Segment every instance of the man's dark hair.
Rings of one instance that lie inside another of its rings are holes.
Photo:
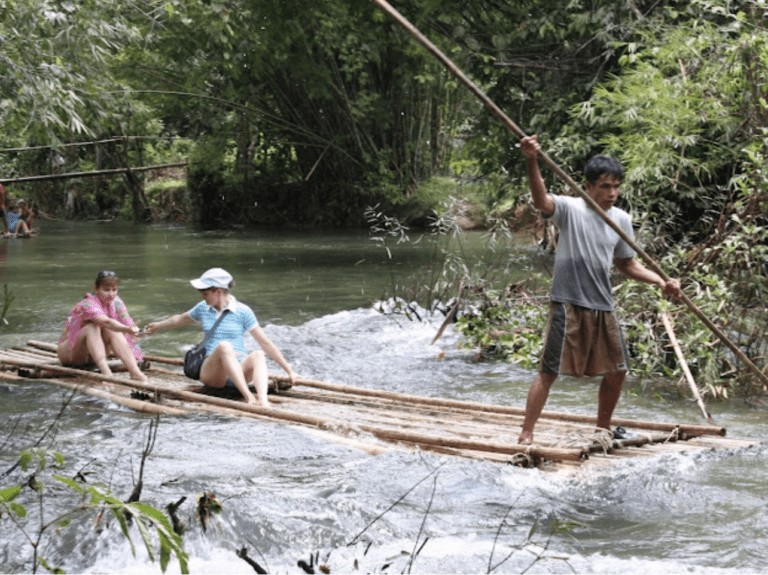
[[[600,154],[592,157],[585,166],[584,173],[586,180],[590,182],[595,182],[604,174],[617,177],[621,181],[623,181],[624,171],[620,163],[614,158],[610,156]]]

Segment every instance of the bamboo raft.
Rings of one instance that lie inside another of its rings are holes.
[[[147,383],[129,380],[124,372],[107,378],[94,370],[63,367],[56,357],[54,345],[30,340],[27,345],[0,350],[0,379],[11,380],[30,378],[83,392],[143,413],[173,415],[206,412],[299,426],[325,439],[359,448],[374,455],[393,450],[420,450],[472,459],[551,469],[609,465],[630,458],[694,450],[738,450],[758,444],[754,441],[725,438],[726,429],[716,426],[614,419],[611,424],[621,426],[639,435],[636,439],[623,441],[611,440],[607,433],[596,433],[594,416],[544,411],[536,427],[536,444],[529,446],[515,444],[525,414],[522,408],[419,396],[343,385],[300,378],[292,388],[286,376],[270,375],[270,408],[247,405],[236,390],[211,390],[184,376],[180,369],[182,359],[146,356],[142,368],[149,379]]]

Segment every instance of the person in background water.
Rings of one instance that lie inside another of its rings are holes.
[[[230,290],[234,283],[232,276],[222,268],[213,268],[206,271],[201,277],[190,282],[200,293],[203,300],[190,310],[158,322],[152,322],[146,325],[144,334],[151,335],[160,330],[177,328],[201,321],[205,334],[209,332],[221,314],[228,310],[226,315],[206,343],[206,358],[202,366],[199,381],[205,385],[214,388],[233,386],[240,392],[249,404],[256,404],[257,400],[249,389],[248,382],[252,382],[258,396],[258,403],[263,407],[271,407],[267,398],[268,386],[268,374],[265,352],[281,366],[289,376],[291,385],[295,384],[296,375],[279,350],[269,339],[260,326],[251,308],[235,299]],[[245,349],[243,337],[246,332],[250,333],[262,349],[250,352]]]
[[[680,282],[676,278],[667,281],[635,259],[635,252],[583,199],[549,194],[540,173],[538,159],[541,148],[536,135],[522,138],[520,145],[526,160],[526,168],[534,206],[544,217],[553,221],[560,229],[554,267],[548,325],[539,371],[528,392],[524,422],[518,444],[532,444],[533,431],[547,400],[551,386],[559,374],[577,376],[602,376],[598,398],[597,427],[609,430],[612,415],[620,397],[622,386],[628,370],[628,355],[618,319],[614,311],[610,277],[613,262],[621,273],[632,279],[658,286],[665,295],[680,297]],[[609,156],[596,155],[585,166],[586,192],[630,238],[634,238],[631,216],[613,205],[618,198],[624,172],[618,161]],[[615,438],[621,439],[622,429],[618,428],[612,432]]]
[[[112,271],[102,271],[97,274],[93,294],[89,294],[72,309],[67,319],[58,345],[57,352],[60,362],[66,366],[82,366],[93,362],[104,376],[113,376],[107,360],[111,351],[128,369],[131,379],[147,382],[147,378],[141,371],[138,365],[143,359],[142,351],[137,348],[134,341],[140,330],[131,318],[125,305],[118,295],[119,277]]]
[[[7,230],[6,235],[14,235],[18,237],[30,237],[30,230],[23,218],[21,214],[18,206],[12,210],[5,210],[5,217]]]
[[[2,219],[4,227],[4,235],[8,235],[9,232],[8,227],[8,223],[6,219],[6,211],[5,198],[6,194],[4,186],[0,183],[0,216]]]
[[[26,201],[22,199],[17,201],[17,206],[19,207],[21,219],[25,222],[28,230],[31,233],[35,231],[34,226],[34,221],[35,217],[33,212],[27,205]]]

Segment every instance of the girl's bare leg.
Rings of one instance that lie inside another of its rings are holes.
[[[60,343],[57,349],[57,354],[62,365],[76,366],[86,364],[91,362],[95,363],[101,373],[106,376],[112,376],[113,374],[107,363],[105,342],[102,338],[102,330],[94,324],[88,323],[83,326],[73,348],[70,348],[69,343],[66,339]]]
[[[103,329],[102,334],[103,339],[111,349],[115,356],[118,357],[127,368],[131,379],[141,381],[147,381],[146,375],[142,373],[133,354],[131,347],[126,339],[124,334],[119,332]]]
[[[257,394],[261,407],[272,407],[267,397],[268,389],[268,371],[266,357],[263,351],[258,350],[250,353],[246,359],[242,361],[242,369],[246,377],[250,376]]]
[[[206,359],[202,367],[200,375],[200,381],[207,386],[217,388],[223,388],[226,384],[227,376],[231,379],[248,404],[256,405],[257,401],[249,389],[244,372],[244,368],[237,359],[234,349],[229,342],[221,342]]]

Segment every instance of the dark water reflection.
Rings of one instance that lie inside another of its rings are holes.
[[[158,507],[188,497],[181,513],[189,528],[184,538],[192,573],[254,573],[234,552],[243,546],[272,573],[298,573],[297,561],[317,551],[334,572],[483,573],[509,555],[494,573],[670,573],[765,573],[768,454],[763,446],[735,453],[682,453],[569,476],[413,453],[389,452],[375,457],[299,428],[200,414],[162,419],[155,451],[147,462],[143,500]],[[115,269],[123,279],[120,292],[136,320],[146,322],[190,309],[198,297],[187,281],[213,265],[228,268],[236,278],[235,295],[253,307],[269,335],[303,376],[337,382],[435,396],[522,405],[532,373],[509,364],[475,364],[450,328],[436,346],[429,345],[442,318],[429,318],[422,323],[376,313],[369,305],[395,282],[404,282],[427,258],[423,245],[393,245],[393,260],[363,232],[297,232],[277,231],[202,233],[176,227],[42,222],[43,233],[34,239],[6,241],[1,276],[16,296],[0,339],[4,347],[31,339],[54,341],[65,316],[101,269]],[[75,396],[45,447],[65,453],[67,477],[82,469],[125,499],[133,486],[150,418],[90,397]],[[113,528],[98,532],[88,514],[49,539],[45,557],[70,572],[159,573],[159,567],[148,560],[135,533],[136,557]],[[18,450],[29,446],[52,421],[69,392],[33,381],[0,384],[1,445],[0,472],[10,467]],[[699,423],[696,404],[668,388],[643,388],[631,381],[618,409],[623,417]],[[713,417],[735,437],[762,439],[768,433],[765,412],[737,401],[712,406]],[[552,392],[551,408],[592,413],[596,396],[596,382],[563,379]],[[29,571],[29,548],[19,533],[0,517],[0,572]],[[193,329],[165,332],[141,343],[147,352],[175,355],[201,336]],[[204,532],[193,516],[194,497],[204,491],[214,491],[226,510]],[[554,519],[578,522],[570,532],[550,535]],[[430,538],[411,565],[408,559],[425,536]],[[53,487],[51,492],[77,503],[65,490]],[[546,546],[545,560],[533,560]],[[529,541],[532,525],[540,526]]]

